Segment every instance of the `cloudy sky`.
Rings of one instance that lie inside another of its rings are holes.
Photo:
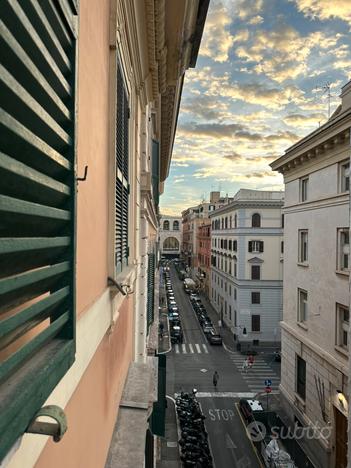
[[[282,154],[285,149],[326,121],[328,117],[328,99],[321,88],[329,82],[331,89],[331,112],[338,106],[340,89],[351,77],[351,54],[350,33],[351,15],[350,0],[211,0],[196,68],[187,71],[185,81],[170,172],[161,201],[161,212],[165,214],[179,214],[184,209],[208,198],[210,190],[219,190],[232,196],[241,187],[256,189],[283,189],[282,176],[272,172],[268,164]]]

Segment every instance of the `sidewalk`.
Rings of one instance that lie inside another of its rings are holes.
[[[161,459],[156,461],[156,468],[177,468],[181,467],[181,463],[179,455],[178,442],[178,436],[176,419],[175,408],[173,401],[168,398],[167,399],[166,417],[165,424],[165,438],[159,439],[161,444],[161,449],[160,451]]]

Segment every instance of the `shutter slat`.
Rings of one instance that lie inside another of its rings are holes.
[[[4,238],[0,238],[0,255],[5,254],[16,253],[20,253],[24,252],[45,250],[50,249],[54,249],[60,247],[65,247],[69,246],[70,242],[70,237],[59,237],[55,238],[9,238],[11,239]]]
[[[16,78],[39,103],[57,120],[70,119],[71,115],[70,111],[63,102],[59,95],[55,92],[43,74],[39,70],[12,34],[0,19],[0,52],[1,62],[7,69],[17,69]]]
[[[16,196],[31,201],[45,204],[57,207],[66,201],[71,192],[69,186],[41,173],[18,161],[0,152],[0,179],[2,182],[2,193],[11,196]]]
[[[18,2],[14,1],[11,2],[5,1],[2,2],[3,14],[7,16],[7,21],[12,31],[19,30],[22,34],[18,36],[21,38],[21,44],[31,58],[35,59],[36,63],[40,70],[47,78],[54,88],[57,89],[61,97],[65,96],[67,99],[72,93],[72,89],[71,87],[55,62],[46,46],[41,39]]]
[[[65,312],[47,328],[33,339],[22,347],[16,352],[10,356],[7,360],[2,363],[0,369],[0,383],[12,372],[25,360],[29,358],[32,354],[47,342],[48,340],[53,338],[63,327],[67,322],[69,318],[69,313]]]
[[[68,286],[55,292],[49,296],[29,307],[24,309],[16,315],[0,321],[0,339],[10,334],[29,323],[31,324],[34,319],[41,318],[42,314],[48,315],[54,307],[58,305],[68,298],[69,293],[70,291]],[[26,326],[25,332],[29,330],[33,326]],[[20,330],[19,336],[23,335],[23,327]],[[4,342],[1,339],[1,344]]]
[[[0,109],[0,131],[2,134],[2,140],[0,149],[11,156],[15,155],[18,151],[19,156],[26,157],[31,163],[30,165],[37,169],[41,169],[46,173],[50,173],[61,169],[71,170],[71,163],[57,151],[48,145],[44,140],[40,138],[2,109]]]
[[[7,102],[3,102],[3,108],[8,111],[12,108],[12,116],[14,117],[34,133],[45,135],[46,142],[52,145],[61,146],[67,144],[72,144],[71,138],[56,122],[44,108],[22,87],[4,67],[0,63],[0,94],[4,95],[7,91]],[[5,90],[5,85],[9,89]]]
[[[9,197],[0,195],[0,215],[5,214],[22,215],[28,217],[32,217],[58,220],[67,221],[70,219],[70,215],[69,211],[54,208],[34,203],[16,199]],[[1,224],[0,229],[1,231]]]

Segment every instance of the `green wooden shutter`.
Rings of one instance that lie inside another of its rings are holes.
[[[155,270],[155,253],[148,253],[148,262],[147,285],[147,329],[149,332],[149,326],[153,323],[154,317],[154,292]]]
[[[75,91],[77,3],[73,0],[35,2],[10,0],[1,0],[0,13],[0,461],[18,438],[22,435],[37,412],[74,361],[75,341],[74,255],[75,251]]]
[[[152,140],[152,189],[155,206],[158,207],[159,203],[159,174],[160,168],[159,170],[160,165],[159,156],[159,142],[155,140]]]
[[[118,62],[117,67],[117,87],[116,132],[116,190],[115,237],[116,272],[122,271],[123,267],[128,264],[129,251],[128,234],[129,206],[129,109],[128,96],[122,73],[120,64]]]

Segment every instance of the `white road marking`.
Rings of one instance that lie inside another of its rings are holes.
[[[201,353],[202,352],[200,347],[199,344],[195,344],[196,349],[198,353]]]
[[[193,353],[194,353],[194,350],[192,344],[188,344],[189,348],[190,348],[190,352]]]
[[[184,344],[182,344],[182,351],[185,355],[187,353],[186,349],[186,345]]]
[[[207,346],[204,344],[201,345],[203,346],[205,353],[209,354],[207,353],[209,353]]]
[[[196,395],[197,398],[252,398],[256,395],[255,394],[251,392],[198,392]]]
[[[175,351],[178,355],[179,351],[180,353],[179,346],[177,343],[175,346]]]

